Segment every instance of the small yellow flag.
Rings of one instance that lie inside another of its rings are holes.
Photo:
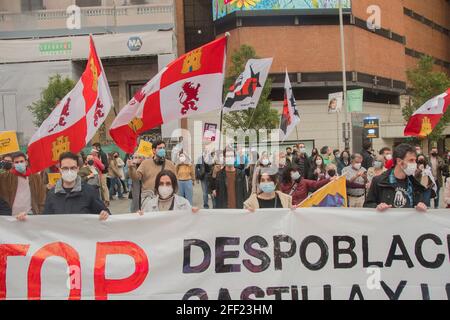
[[[346,176],[341,176],[337,180],[330,182],[323,187],[318,190],[311,195],[301,203],[299,205],[300,208],[321,207],[347,207]]]
[[[48,179],[49,183],[51,186],[55,186],[58,180],[61,179],[61,174],[59,173],[48,173]]]
[[[152,143],[149,142],[144,140],[141,140],[137,151],[135,152],[138,154],[148,158],[153,157],[153,152]]]
[[[5,132],[0,132],[0,155],[2,155],[16,152],[20,150],[18,142],[17,135],[15,131],[3,131]]]

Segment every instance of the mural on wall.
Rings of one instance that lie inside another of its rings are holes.
[[[334,9],[338,8],[338,0],[213,0],[213,17],[215,21],[233,12],[243,10],[249,11],[252,10],[278,10],[301,9]],[[351,0],[342,0],[342,6],[347,9],[351,8]]]

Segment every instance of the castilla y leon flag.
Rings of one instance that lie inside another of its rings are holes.
[[[450,87],[446,92],[433,98],[428,101],[415,112],[411,117],[408,122],[404,131],[404,135],[407,136],[425,137],[432,133],[432,132],[435,127],[439,122],[445,113],[447,109],[450,104]]]
[[[109,87],[101,61],[98,57],[92,37],[90,37],[90,53],[87,62],[87,66],[80,79],[73,89],[63,98],[33,136],[28,147],[28,153],[31,170],[35,173],[43,170],[58,162],[60,154],[69,151],[76,153],[80,152],[93,137],[106,118],[113,104]]]
[[[280,139],[283,143],[289,136],[292,131],[296,127],[300,120],[300,117],[297,108],[296,100],[295,99],[290,81],[287,70],[286,71],[285,81],[284,90],[285,90],[284,95],[283,111],[282,112],[280,126]]]
[[[222,92],[223,88],[227,37],[222,37],[188,53],[180,57],[161,70],[158,74],[139,90],[131,100],[120,112],[111,126],[110,135],[118,146],[127,153],[132,153],[136,147],[138,136],[144,132],[162,124],[178,119],[184,118],[222,108]]]

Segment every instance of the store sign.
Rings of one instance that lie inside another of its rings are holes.
[[[365,118],[363,121],[364,137],[368,139],[375,139],[380,137],[379,134],[379,118],[369,117],[370,118]]]
[[[39,44],[39,49],[40,53],[45,55],[60,54],[70,54],[72,50],[72,42],[70,41],[53,41],[51,42],[47,42]]]
[[[143,43],[140,37],[130,37],[128,40],[128,47],[130,51],[139,51],[142,47]]]

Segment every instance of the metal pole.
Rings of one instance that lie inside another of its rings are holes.
[[[345,49],[344,30],[343,17],[342,0],[338,1],[339,6],[339,10],[340,32],[340,40],[341,48],[342,66],[343,88],[344,110],[344,123],[348,123],[347,101],[347,91],[346,68],[346,62]],[[350,141],[350,137],[349,135],[345,141],[345,147],[349,149]]]

